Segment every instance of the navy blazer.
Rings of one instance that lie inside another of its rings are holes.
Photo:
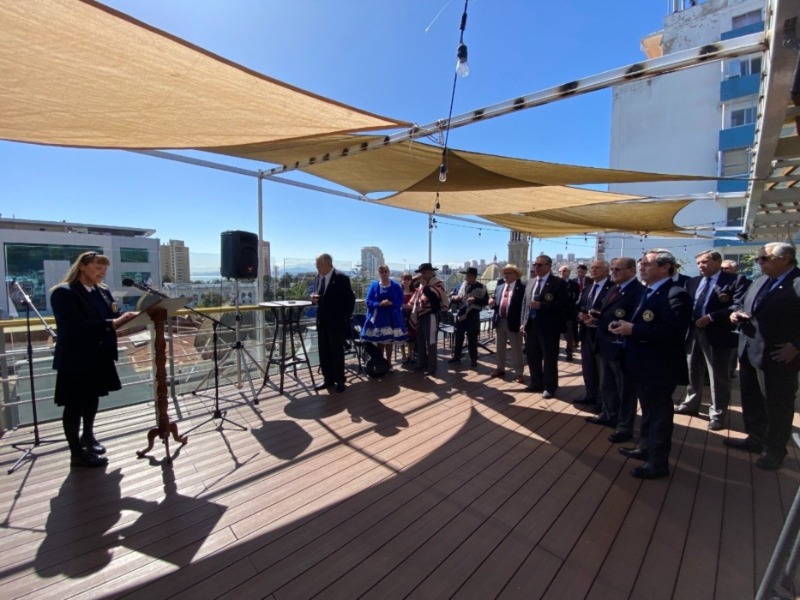
[[[608,295],[608,290],[613,288],[615,284],[607,276],[600,284],[600,289],[590,307],[590,294],[595,282],[593,280],[590,285],[586,286],[579,298],[576,307],[578,312],[588,312],[589,309],[593,309],[601,310],[604,298]],[[596,328],[586,326],[580,321],[579,326],[578,337],[583,342],[586,338],[589,333],[592,344],[596,339]]]
[[[516,332],[520,330],[520,320],[522,309],[523,298],[525,291],[525,285],[518,279],[514,284],[512,291],[508,309],[507,320],[509,331]],[[505,289],[505,281],[496,287],[494,298],[495,299],[493,320],[495,327],[499,316],[500,305]]]
[[[627,337],[624,345],[626,369],[640,385],[669,387],[688,383],[688,368],[685,349],[685,342],[690,323],[693,303],[690,294],[681,286],[668,278],[646,301],[633,317],[633,334]]]
[[[741,310],[752,315],[751,319],[739,325],[739,357],[746,352],[750,363],[755,367],[761,369],[766,361],[772,361],[768,354],[775,350],[775,345],[790,342],[800,349],[800,269],[794,267],[779,285],[760,299],[754,311],[753,307],[754,301],[762,287],[769,284],[769,280],[765,275],[753,282],[745,295]]]
[[[608,292],[600,308],[601,314],[598,320],[597,334],[597,349],[605,358],[618,360],[622,357],[623,345],[615,342],[617,336],[613,335],[608,329],[610,322],[620,320],[630,320],[640,300],[641,293],[647,288],[635,277],[625,285],[620,294],[611,300],[613,292]]]
[[[720,271],[715,287],[707,295],[707,302],[704,313],[711,316],[712,322],[704,329],[711,347],[728,348],[736,348],[738,339],[735,331],[735,327],[730,321],[730,315],[733,310],[733,306],[740,304],[746,291],[745,279],[735,274]],[[704,277],[698,276],[693,278],[687,283],[686,288],[694,303],[698,289]],[[694,328],[694,320],[690,326]]]
[[[355,296],[352,290],[350,279],[347,275],[334,269],[324,295],[317,300],[317,324],[326,326],[348,324],[355,307]],[[319,289],[319,278],[315,289]]]
[[[90,371],[103,360],[118,359],[116,332],[111,321],[120,314],[112,296],[106,287],[96,287],[101,296],[95,301],[82,283],[76,281],[68,284],[61,284],[53,290],[50,301],[56,322],[57,334],[53,364],[53,368],[59,371],[72,372]]]
[[[572,310],[567,284],[562,278],[550,274],[540,290],[539,299],[541,306],[537,318],[533,320],[534,324],[546,334],[559,334],[566,331],[566,323]],[[527,283],[522,304],[521,319],[521,328],[525,328],[528,322],[530,313],[529,304],[532,298],[536,279],[532,277]]]

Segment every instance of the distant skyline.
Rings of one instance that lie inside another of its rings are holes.
[[[235,62],[304,89],[374,113],[423,124],[447,117],[463,1],[409,0],[398,4],[371,0],[300,0],[296,2],[229,0],[223,3],[186,0],[109,0],[107,5]],[[164,244],[170,239],[183,240],[192,252],[192,263],[219,252],[220,232],[233,229],[257,232],[257,185],[254,179],[124,151],[70,149],[0,141],[3,176],[0,210],[4,217],[109,224],[153,229]],[[660,29],[667,10],[664,1],[621,0],[613,5],[587,0],[542,4],[525,0],[471,0],[464,40],[469,49],[470,76],[458,81],[453,112],[457,114],[641,60],[640,38]],[[387,262],[414,265],[428,260],[428,216],[267,182],[264,186],[264,238],[270,241],[273,263],[288,258],[308,258],[327,251],[337,260],[358,263],[362,246],[381,246]],[[606,90],[452,130],[449,141],[450,147],[530,159],[603,167],[608,167],[610,128],[610,92]],[[461,266],[465,260],[507,258],[508,231],[489,225],[483,227],[438,216],[432,240],[433,262]],[[594,239],[575,236],[565,239],[533,241],[533,253],[593,255]],[[293,172],[287,178],[340,189],[314,177]],[[221,158],[227,164],[257,170],[269,164]],[[216,161],[207,154],[195,152],[188,154]]]

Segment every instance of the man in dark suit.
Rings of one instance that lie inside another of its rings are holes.
[[[521,327],[525,334],[527,359],[531,378],[529,391],[542,392],[544,398],[554,398],[558,385],[558,354],[560,337],[566,327],[566,316],[570,308],[568,291],[565,281],[551,274],[552,261],[549,256],[539,255],[532,265],[531,276],[526,286],[523,302]]]
[[[585,286],[577,305],[577,318],[579,322],[578,336],[581,343],[580,347],[582,372],[585,392],[583,397],[574,401],[574,404],[579,405],[586,410],[598,414],[602,410],[600,389],[601,381],[601,369],[600,358],[597,347],[597,326],[589,311],[593,314],[598,314],[604,298],[609,288],[613,285],[608,276],[610,268],[605,260],[596,260],[591,265],[592,280],[590,285]]]
[[[627,441],[632,438],[636,415],[637,398],[634,378],[627,372],[624,351],[624,338],[610,334],[609,325],[616,320],[632,318],[645,287],[636,279],[636,262],[633,258],[621,257],[612,261],[611,273],[614,286],[606,295],[600,308],[600,315],[596,318],[597,332],[597,342],[603,373],[601,384],[602,411],[598,417],[586,419],[593,423],[614,427],[615,431],[607,437],[613,444]]]
[[[740,303],[745,291],[743,280],[734,274],[722,272],[722,255],[715,251],[704,251],[695,256],[700,276],[691,279],[685,287],[693,299],[692,321],[687,342],[687,356],[689,372],[689,383],[684,401],[674,411],[679,414],[698,415],[701,404],[706,373],[710,382],[711,402],[709,413],[709,430],[718,431],[722,429],[725,416],[729,406],[731,389],[730,364],[737,340],[730,318],[733,305]]]
[[[669,457],[674,414],[672,395],[677,385],[688,383],[688,371],[685,352],[685,342],[692,311],[692,301],[686,290],[672,280],[676,261],[671,253],[662,249],[646,251],[639,265],[641,279],[647,286],[630,319],[613,321],[608,328],[612,334],[625,336],[625,356],[626,370],[633,378],[642,409],[641,438],[639,448],[621,448],[620,452],[629,457],[646,461],[644,465],[635,468],[630,472],[635,478],[654,479],[669,475]]]
[[[577,279],[570,279],[571,270],[568,266],[564,265],[559,268],[559,275],[565,283],[567,287],[570,308],[567,311],[564,335],[565,343],[565,360],[569,362],[573,361],[573,352],[578,333],[577,330],[577,305],[581,292]]]
[[[310,298],[317,306],[316,318],[320,365],[323,376],[323,383],[315,387],[318,391],[335,385],[337,393],[345,390],[345,377],[344,358],[345,342],[355,304],[355,299],[349,277],[333,267],[332,258],[329,254],[320,254],[315,261],[318,275],[315,285],[315,291]]]
[[[742,288],[745,294],[752,282],[753,281],[744,275],[739,273],[739,267],[737,261],[726,259],[722,261],[721,271],[737,275],[742,282]],[[731,357],[730,369],[730,375],[731,379],[735,378],[738,364],[738,358],[736,348],[738,348],[738,330],[734,330],[737,336],[737,342]]]
[[[517,383],[524,383],[524,371],[522,347],[522,340],[520,332],[520,320],[525,286],[520,282],[521,272],[515,264],[509,264],[501,270],[505,281],[496,287],[494,296],[489,303],[494,309],[494,322],[496,337],[497,368],[490,376],[496,378],[501,378],[505,377],[506,353],[506,345],[510,342],[515,373],[515,379]]]
[[[752,284],[745,295],[741,307],[736,307],[730,320],[739,326],[740,384],[745,431],[749,436],[744,439],[727,438],[724,443],[730,447],[762,453],[755,466],[773,471],[781,466],[791,433],[800,364],[800,270],[797,266],[796,250],[790,243],[768,243],[761,249],[757,257],[763,276]]]

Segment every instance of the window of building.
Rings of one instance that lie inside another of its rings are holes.
[[[730,111],[730,127],[736,127],[755,123],[756,119],[757,110],[755,106],[749,106],[751,107],[737,108]]]
[[[124,248],[120,248],[120,261],[123,263],[149,263],[149,253],[148,249],[138,248]]]
[[[726,225],[729,227],[739,227],[743,225],[744,220],[745,206],[736,206],[734,207],[728,207],[727,212]]]
[[[739,15],[732,17],[732,29],[734,30],[763,21],[761,11],[762,10],[758,9]]]
[[[726,61],[724,65],[725,78],[728,79],[747,76],[754,74],[760,74],[761,70],[762,58],[760,54],[758,55],[751,55],[737,58]]]
[[[721,152],[721,162],[720,175],[724,177],[744,176],[748,174],[749,170],[749,156],[746,148],[739,148],[737,149],[725,150]]]

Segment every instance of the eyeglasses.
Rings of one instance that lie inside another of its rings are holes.
[[[769,255],[764,255],[760,256],[757,256],[754,260],[760,263],[763,262],[767,262],[773,258],[773,256]]]
[[[613,267],[609,269],[611,270],[609,271],[616,272],[632,269],[634,267]]]
[[[533,266],[536,267],[545,267],[550,266],[546,263],[534,263]]]

